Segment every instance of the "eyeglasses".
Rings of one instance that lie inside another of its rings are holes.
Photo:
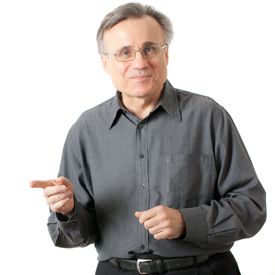
[[[147,46],[140,50],[129,49],[125,48],[113,54],[111,54],[107,53],[103,55],[111,55],[116,57],[117,61],[123,62],[130,61],[134,60],[136,56],[136,52],[140,51],[142,54],[144,58],[153,58],[161,55],[161,51],[162,49],[167,47],[167,44],[164,44],[164,46],[154,45]]]

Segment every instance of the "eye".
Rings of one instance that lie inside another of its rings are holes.
[[[151,53],[157,50],[156,49],[154,46],[149,46],[151,47],[147,47],[143,50],[147,53]]]
[[[129,55],[130,52],[126,50],[124,52],[123,50],[120,54],[121,56],[125,56]]]
[[[122,50],[117,52],[117,55],[121,58],[126,58],[132,55],[132,50],[128,49],[122,49]]]
[[[117,52],[117,57],[122,60],[128,60],[126,59],[131,58],[133,54],[133,50],[129,49],[122,49],[121,51]]]

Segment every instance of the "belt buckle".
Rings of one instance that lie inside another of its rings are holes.
[[[137,269],[139,274],[149,274],[151,273],[142,272],[140,269],[140,263],[145,262],[151,262],[154,260],[150,259],[137,259]]]

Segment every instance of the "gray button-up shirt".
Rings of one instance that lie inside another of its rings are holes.
[[[121,93],[98,106],[83,113],[70,130],[64,148],[59,175],[66,177],[73,183],[75,190],[75,211],[69,221],[62,221],[58,214],[51,213],[48,224],[50,234],[56,246],[67,247],[85,246],[94,243],[99,254],[99,261],[106,260],[112,257],[129,258],[141,253],[151,253],[166,257],[180,257],[205,254],[211,254],[228,251],[236,240],[253,236],[260,230],[265,220],[265,192],[257,177],[250,159],[233,121],[225,110],[210,98],[173,88],[170,83],[166,81],[159,103],[155,109],[142,121],[125,110],[119,99]],[[161,204],[179,210],[183,216],[187,229],[186,235],[174,240],[156,240],[139,222],[135,215],[136,211],[147,210]]]

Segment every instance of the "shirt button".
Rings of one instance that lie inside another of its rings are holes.
[[[140,189],[145,189],[146,187],[143,183],[141,186],[140,184]]]
[[[142,244],[140,247],[141,250],[144,250],[145,248],[144,244],[143,246]]]
[[[142,129],[144,127],[143,124],[140,124],[139,127],[139,129]]]
[[[144,154],[139,154],[139,158],[144,158]]]

